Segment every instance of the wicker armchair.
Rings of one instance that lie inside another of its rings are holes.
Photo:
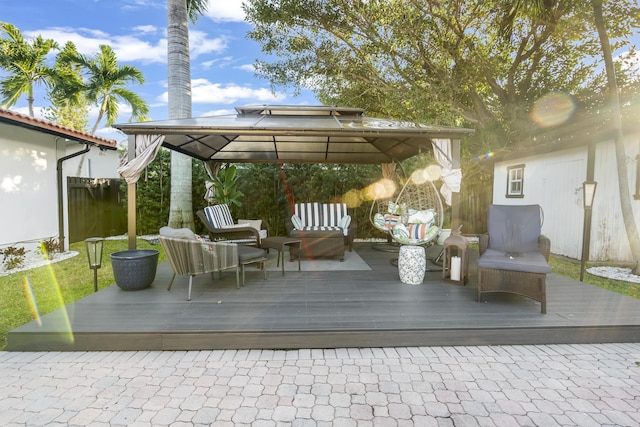
[[[481,235],[479,240],[478,281],[477,301],[481,301],[482,293],[503,292],[515,294],[530,298],[541,303],[541,313],[546,313],[546,275],[552,271],[548,263],[550,251],[550,240],[541,233],[543,218],[542,208],[538,205],[513,206],[501,205],[490,205],[488,212],[488,233]]]
[[[189,276],[188,291],[188,296],[187,300],[191,300],[192,287],[193,277],[201,274],[211,273],[213,279],[213,273],[227,269],[236,269],[236,284],[239,289],[238,250],[238,245],[232,243],[202,242],[198,240],[168,237],[160,235],[159,239],[162,246],[173,271],[173,275],[167,289],[170,290],[176,275],[180,275]]]
[[[224,241],[246,245],[251,245],[259,247],[261,239],[267,237],[267,224],[263,221],[259,220],[236,224],[231,215],[228,205],[224,204],[220,204],[206,207],[202,210],[198,210],[196,214],[207,230],[209,237],[212,241]],[[253,226],[250,222],[256,222],[260,225]]]

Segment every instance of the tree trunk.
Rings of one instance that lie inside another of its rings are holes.
[[[186,0],[168,0],[168,97],[169,119],[191,118],[191,88],[187,4]],[[171,151],[171,185],[170,208],[168,226],[176,228],[186,227],[193,230],[195,226],[192,203],[192,165],[190,157],[175,151]]]
[[[610,42],[605,26],[603,15],[602,0],[592,0],[595,22],[599,37],[603,54],[607,79],[609,88],[609,100],[611,108],[612,123],[615,129],[615,150],[621,209],[624,223],[633,258],[636,264],[632,271],[636,275],[640,274],[640,238],[632,207],[626,160],[619,96]]]

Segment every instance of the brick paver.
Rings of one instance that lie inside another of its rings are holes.
[[[568,345],[335,349],[150,352],[48,352],[36,353],[0,352],[0,426],[44,425],[114,425],[141,426],[182,425],[247,426],[450,426],[640,426],[640,343]]]

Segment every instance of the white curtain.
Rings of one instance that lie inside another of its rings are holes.
[[[462,172],[460,168],[453,168],[452,151],[452,143],[450,139],[432,139],[432,143],[436,160],[441,167],[441,178],[443,181],[440,191],[448,205],[452,205],[452,192],[460,192],[462,177]]]
[[[136,135],[135,140],[136,154],[135,158],[130,161],[128,159],[128,153],[124,154],[120,162],[120,166],[118,169],[119,174],[125,179],[128,184],[136,183],[145,167],[155,158],[164,140],[164,135]]]

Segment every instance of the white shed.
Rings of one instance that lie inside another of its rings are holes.
[[[85,177],[90,167],[100,177],[117,177],[117,149],[116,141],[99,137],[60,126],[45,120],[37,119],[4,109],[0,109],[0,204],[2,211],[0,218],[0,248],[11,246],[29,247],[50,239],[62,240],[67,250],[68,244],[64,237],[68,235],[68,222],[63,218],[68,218],[66,198],[66,177],[77,175],[77,161],[83,150],[89,150],[85,159],[82,172]],[[104,152],[108,157],[100,155]]]
[[[613,133],[609,131],[593,132],[573,126],[569,129],[554,131],[555,141],[528,150],[510,154],[496,159],[494,165],[493,204],[540,204],[544,211],[543,233],[551,239],[551,253],[581,260],[582,249],[584,212],[583,204],[583,184],[588,178],[589,168],[597,185],[592,213],[591,234],[589,249],[589,261],[620,263],[634,263],[622,218]],[[640,170],[638,166],[640,155],[640,128],[626,128],[625,133],[625,146],[630,190],[636,224],[640,223]]]

